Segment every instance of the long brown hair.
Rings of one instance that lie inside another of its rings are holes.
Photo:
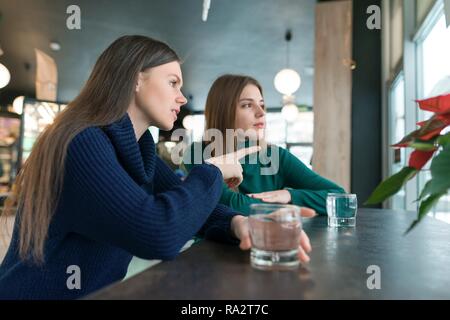
[[[19,221],[19,252],[21,259],[30,259],[37,263],[44,262],[44,247],[51,219],[54,213],[61,191],[63,181],[64,165],[68,145],[76,135],[86,128],[94,126],[105,126],[117,121],[125,115],[133,96],[139,72],[174,61],[179,61],[177,54],[165,43],[143,36],[123,36],[113,42],[99,57],[88,80],[78,96],[55,118],[54,122],[43,131],[37,140],[29,157],[22,168],[16,179],[12,194],[5,203],[4,215],[17,211]]]
[[[226,74],[221,76],[215,80],[209,91],[206,102],[205,109],[205,132],[203,139],[207,144],[211,143],[212,137],[208,134],[208,130],[213,129],[217,129],[222,133],[223,141],[214,141],[218,144],[218,148],[213,149],[213,153],[216,150],[224,150],[223,147],[232,145],[234,150],[228,150],[225,152],[235,151],[236,147],[236,141],[231,142],[227,141],[226,133],[226,129],[235,129],[236,107],[239,101],[240,96],[245,87],[250,84],[256,86],[263,96],[263,91],[261,86],[257,80],[249,76],[241,75]],[[213,156],[218,156],[219,154],[214,153]]]

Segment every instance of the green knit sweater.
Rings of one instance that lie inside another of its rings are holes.
[[[238,187],[238,192],[232,191],[224,182],[220,203],[228,206],[235,210],[247,215],[250,213],[250,205],[254,203],[261,203],[262,201],[258,199],[251,198],[246,194],[257,193],[286,189],[290,192],[291,198],[291,203],[297,205],[314,209],[319,214],[326,215],[326,198],[328,193],[344,193],[345,191],[338,185],[322,177],[311,170],[287,150],[270,144],[270,147],[264,150],[262,154],[248,156],[239,161],[242,163],[244,180]],[[206,145],[199,143],[193,143],[184,155],[184,160],[183,164],[186,171],[190,171],[194,165],[194,153],[198,154],[195,159],[203,161],[203,151]],[[279,156],[274,156],[272,152],[277,152]]]

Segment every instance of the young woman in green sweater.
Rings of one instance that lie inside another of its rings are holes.
[[[315,173],[287,150],[267,143],[264,141],[266,121],[265,117],[266,113],[261,85],[252,77],[237,75],[225,75],[218,78],[213,84],[208,94],[205,109],[205,115],[206,125],[202,143],[193,143],[184,156],[184,165],[189,171],[198,160],[200,152],[204,161],[209,157],[208,152],[212,149],[211,156],[215,156],[242,148],[257,144],[263,147],[262,151],[252,159],[250,155],[242,160],[243,181],[238,188],[231,188],[224,184],[220,202],[232,208],[245,214],[249,214],[251,204],[264,202],[271,203],[293,204],[314,209],[318,214],[326,214],[326,198],[328,193],[345,193],[341,187]],[[222,146],[227,146],[226,151],[221,151]],[[217,132],[221,133],[218,140]],[[215,143],[214,147],[210,146]]]

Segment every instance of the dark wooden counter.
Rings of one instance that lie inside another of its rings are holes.
[[[240,251],[237,247],[205,241],[195,245],[183,253],[173,261],[164,262],[120,283],[114,284],[87,297],[93,299],[450,299],[450,225],[427,217],[420,225],[407,236],[402,236],[416,214],[386,210],[373,210],[365,209],[358,212],[357,225],[356,229],[331,229],[327,227],[326,217],[304,219],[304,229],[309,234],[313,248],[310,264],[305,266],[294,272],[271,272],[255,270],[249,264],[249,252]],[[381,290],[367,288],[367,268],[372,265],[379,265],[381,273]]]

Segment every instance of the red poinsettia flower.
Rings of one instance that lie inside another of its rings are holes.
[[[442,114],[437,115],[437,119],[441,120],[443,122],[448,125],[450,124],[450,110],[449,112]]]
[[[427,183],[431,188],[425,187],[422,191],[419,199],[420,203],[418,210],[418,218],[412,224],[406,233],[413,229],[431,209],[434,204],[444,195],[449,191],[448,184],[450,176],[450,171],[447,170],[450,159],[447,152],[448,143],[448,136],[443,136],[440,138],[442,131],[450,127],[450,94],[448,94],[424,100],[418,101],[420,109],[435,113],[431,119],[417,123],[419,128],[405,137],[393,146],[398,148],[409,147],[416,149],[411,154],[409,159],[408,166],[404,168],[394,175],[383,181],[374,191],[369,198],[366,204],[375,204],[380,203],[395,194],[431,160],[433,165],[431,165],[432,177]],[[444,149],[433,161],[432,159],[434,154],[440,149]]]
[[[418,122],[417,125],[417,126],[422,127],[428,123],[428,121],[420,121],[422,122]]]
[[[425,151],[415,150],[411,155],[409,161],[409,167],[413,168],[417,170],[421,170],[425,165],[432,157],[436,150],[430,151]]]
[[[398,148],[405,148],[409,146],[413,142],[416,140],[428,141],[440,135],[445,128],[450,125],[450,112],[436,115],[434,117],[426,121],[417,123],[421,128],[415,131],[408,135],[404,138],[398,143],[392,146]]]
[[[438,114],[450,112],[450,94],[446,95],[443,95],[423,100],[416,100],[419,104],[420,109],[437,113]]]
[[[419,134],[420,139],[427,141],[437,136],[449,125],[450,125],[450,113],[446,113],[448,114],[442,114],[438,115],[433,119],[431,124],[427,130],[420,135]]]

